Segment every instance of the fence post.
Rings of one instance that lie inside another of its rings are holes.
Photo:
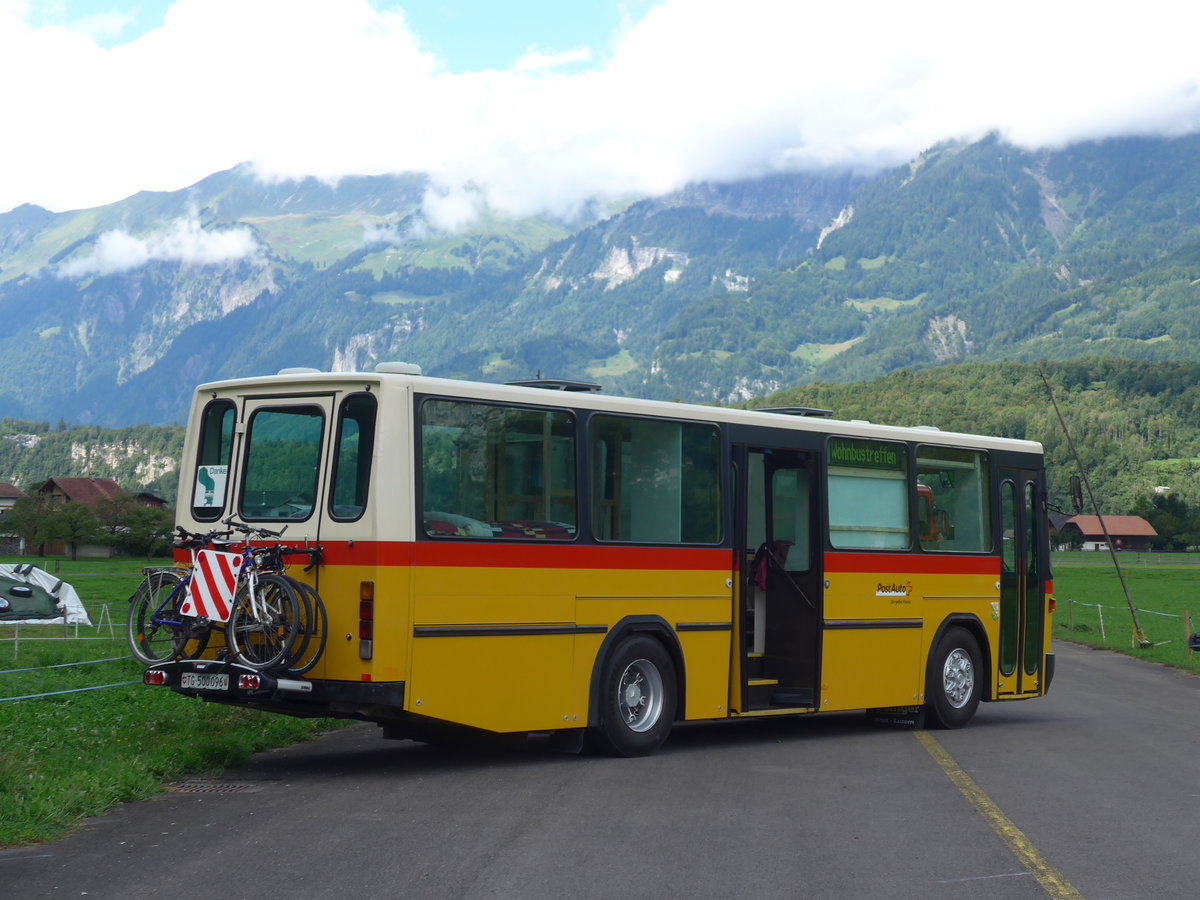
[[[1106,639],[1105,629],[1103,619],[1102,606],[1098,603],[1096,608],[1097,608],[1099,620],[1099,624],[1102,641]]]
[[[1192,630],[1190,622],[1190,612],[1186,607],[1183,611],[1185,634],[1185,645],[1187,648],[1187,657],[1189,661],[1192,659],[1193,652],[1191,646],[1191,636]]]
[[[1068,598],[1068,627],[1069,631],[1072,635],[1074,634],[1073,615],[1073,609],[1074,603],[1073,598]]]
[[[14,637],[14,660],[18,659],[19,651],[20,627],[21,627],[19,622],[15,624]]]

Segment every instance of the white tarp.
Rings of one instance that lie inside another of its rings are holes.
[[[20,620],[4,620],[2,624],[48,624],[63,623],[64,617],[67,624],[92,625],[91,620],[75,589],[69,584],[49,573],[31,564],[25,565],[0,564],[0,576],[40,587],[56,599],[59,612],[58,617]]]

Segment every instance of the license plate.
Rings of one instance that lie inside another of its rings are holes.
[[[229,687],[229,674],[199,673],[186,673],[181,674],[181,687],[206,691],[227,691]]]

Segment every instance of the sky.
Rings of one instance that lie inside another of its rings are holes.
[[[1200,130],[1200,2],[1147,0],[1135,5],[1057,0],[929,0],[905,4],[873,0],[425,0],[0,0],[0,83],[4,84],[0,152],[0,213],[27,202],[62,211],[109,204],[142,190],[174,191],[245,161],[264,179],[421,171],[432,177],[424,208],[432,224],[452,229],[472,220],[483,203],[503,215],[573,215],[591,199],[665,192],[692,181],[734,179],[784,171],[872,170],[901,164],[943,139],[975,139],[994,131],[1022,147],[1049,147],[1119,135],[1180,135]]]

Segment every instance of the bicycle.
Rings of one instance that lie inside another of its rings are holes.
[[[144,665],[150,666],[173,659],[199,657],[207,647],[212,623],[183,613],[197,561],[197,552],[204,548],[218,545],[218,541],[229,536],[230,531],[213,531],[206,534],[193,534],[178,525],[177,538],[171,545],[176,549],[187,549],[190,554],[190,566],[149,567],[142,569],[146,579],[130,598],[130,613],[127,620],[126,637],[132,656]]]
[[[319,660],[325,648],[328,635],[328,621],[327,612],[320,596],[311,586],[286,574],[286,556],[306,556],[309,561],[306,571],[321,563],[322,547],[295,547],[285,546],[277,539],[276,544],[270,547],[256,548],[254,552],[254,564],[260,573],[268,573],[283,577],[297,594],[300,605],[300,621],[295,645],[289,653],[286,668],[289,674],[298,675],[309,671]]]
[[[222,521],[229,528],[245,535],[232,609],[225,630],[228,651],[236,661],[248,667],[259,670],[289,667],[298,657],[300,650],[297,640],[303,622],[313,620],[309,602],[306,598],[302,614],[301,593],[292,585],[296,582],[271,568],[283,568],[272,564],[279,555],[279,547],[256,548],[251,545],[252,538],[280,538],[286,529],[277,532],[236,522],[230,518]]]

